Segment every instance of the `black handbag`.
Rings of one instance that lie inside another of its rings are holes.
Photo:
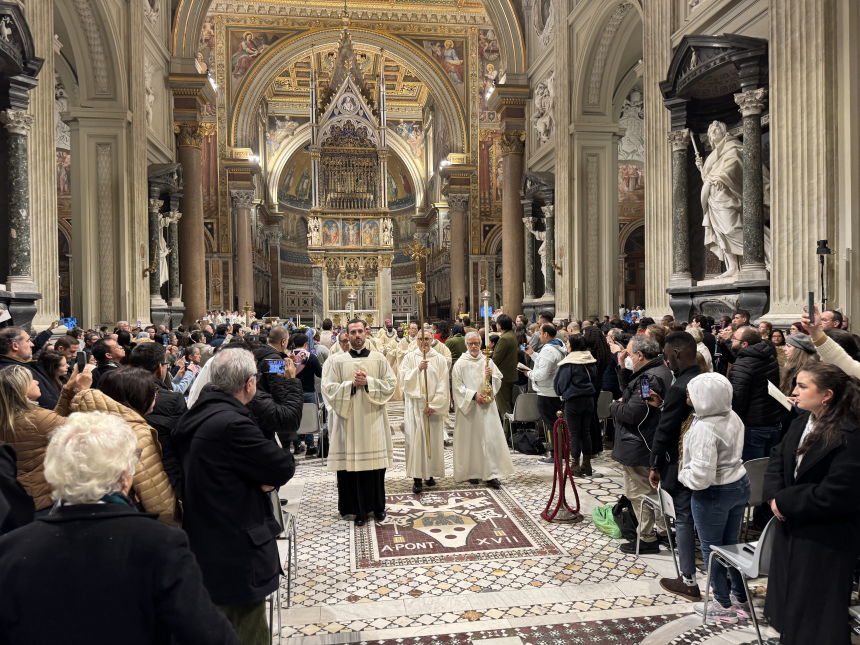
[[[527,431],[514,434],[512,443],[515,450],[523,454],[530,455],[543,455],[546,451],[544,444],[535,432]]]
[[[621,495],[611,511],[616,523],[620,530],[623,538],[629,541],[634,541],[637,537],[638,520],[631,502],[626,496]]]

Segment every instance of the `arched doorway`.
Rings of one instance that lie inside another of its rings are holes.
[[[645,226],[643,224],[632,231],[625,241],[623,251],[623,301],[629,310],[639,306],[646,307],[645,296]]]

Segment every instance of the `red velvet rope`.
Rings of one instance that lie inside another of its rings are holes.
[[[541,515],[547,521],[552,521],[562,506],[575,515],[580,511],[580,502],[576,486],[574,482],[570,466],[570,439],[567,425],[563,418],[558,418],[554,425],[553,432],[555,438],[554,461],[554,473],[552,493],[545,509]],[[576,509],[571,508],[566,500],[565,484],[566,479],[570,481],[576,500]],[[557,486],[559,490],[559,498],[554,510],[550,513],[550,508],[555,498]]]

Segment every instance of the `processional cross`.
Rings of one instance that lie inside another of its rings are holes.
[[[415,237],[406,249],[407,253],[416,263],[416,273],[417,281],[414,287],[419,299],[419,317],[420,321],[419,330],[420,335],[418,340],[422,348],[423,359],[426,360],[426,351],[424,341],[423,294],[425,291],[425,286],[422,280],[420,263],[422,259],[428,255],[430,251]],[[432,452],[430,438],[430,421],[428,416],[424,415],[426,423],[426,431],[428,455],[428,459],[432,459]],[[429,389],[426,369],[424,372],[425,400],[429,405]]]

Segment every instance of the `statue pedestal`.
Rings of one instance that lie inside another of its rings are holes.
[[[156,326],[160,325],[164,325],[167,329],[172,330],[176,329],[181,323],[186,308],[182,305],[174,306],[165,305],[161,306],[151,306],[151,318],[152,324]]]
[[[670,286],[665,292],[670,295],[670,306],[676,320],[680,322],[689,322],[695,315],[708,315],[717,319],[724,315],[731,316],[736,309],[745,309],[749,311],[753,322],[762,317],[769,308],[770,281],[766,280],[750,281],[745,280],[729,281],[716,279],[699,282],[696,286],[684,287]]]
[[[36,301],[42,299],[42,294],[34,292],[13,292],[4,290],[0,290],[0,308],[8,310],[12,318],[6,323],[11,326],[19,326],[23,328],[32,335],[32,322],[37,312]]]
[[[547,294],[539,298],[527,299],[523,301],[523,312],[528,318],[537,320],[538,315],[543,311],[548,311],[555,315],[556,307],[555,294]]]

